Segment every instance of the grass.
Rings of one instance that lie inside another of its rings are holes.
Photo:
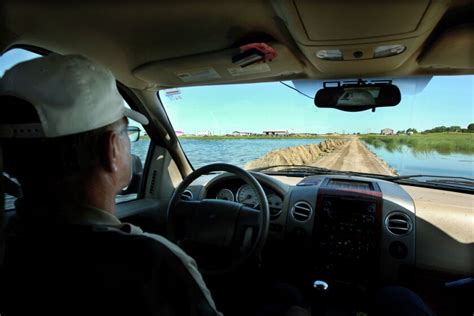
[[[361,136],[362,140],[376,148],[380,148],[383,147],[392,152],[401,150],[404,144],[405,145],[412,149],[415,153],[425,153],[436,152],[440,154],[462,153],[463,154],[474,154],[474,133],[431,133],[429,134],[415,134],[410,136],[404,135],[380,136],[382,135],[365,135]]]

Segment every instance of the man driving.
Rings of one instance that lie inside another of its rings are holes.
[[[125,107],[112,73],[104,67],[81,56],[51,55],[18,64],[5,73],[0,82],[0,138],[3,144],[4,171],[21,183],[22,197],[16,202],[17,218],[13,229],[9,229],[2,276],[1,315],[23,315],[33,310],[35,314],[62,315],[97,314],[176,315],[220,315],[193,259],[176,246],[161,236],[145,233],[138,227],[123,223],[115,216],[115,195],[130,182],[132,161],[128,132],[128,118],[147,125],[147,117]]]

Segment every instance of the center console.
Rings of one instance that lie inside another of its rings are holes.
[[[368,285],[377,279],[378,275],[379,261],[380,256],[379,249],[382,207],[382,192],[376,183],[368,182],[337,179],[328,179],[319,189],[316,207],[313,235],[314,272],[317,277],[327,280],[332,283],[344,283]]]

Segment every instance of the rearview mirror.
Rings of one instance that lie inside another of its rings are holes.
[[[370,109],[374,112],[376,107],[388,107],[398,105],[401,99],[400,91],[398,87],[390,83],[370,83],[360,80],[355,83],[324,82],[324,88],[317,91],[314,101],[316,106],[322,108],[333,108],[345,111],[355,112],[356,111],[362,111]]]

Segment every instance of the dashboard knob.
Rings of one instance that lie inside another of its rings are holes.
[[[325,281],[319,280],[315,280],[313,284],[313,288],[314,288],[319,291],[326,291],[328,289],[329,285]]]
[[[389,246],[389,252],[390,254],[393,258],[401,260],[406,258],[408,254],[408,250],[407,246],[403,243],[399,241],[393,241]]]
[[[366,222],[371,224],[375,222],[375,218],[374,217],[369,215],[370,216],[368,216],[365,218]]]

